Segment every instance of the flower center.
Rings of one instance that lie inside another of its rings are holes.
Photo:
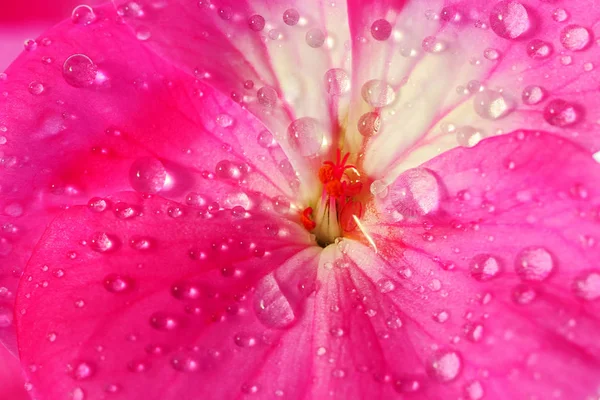
[[[363,185],[359,171],[355,166],[346,163],[351,155],[347,153],[343,156],[338,148],[336,162],[325,161],[319,170],[319,179],[323,187],[322,193],[314,210],[310,206],[301,213],[301,220],[305,228],[316,235],[317,242],[324,247],[334,242],[336,238],[342,237],[346,233],[354,231],[357,227],[357,221],[361,218],[363,211],[363,203],[357,199],[362,191]]]

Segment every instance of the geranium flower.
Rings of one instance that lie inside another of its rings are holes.
[[[600,296],[598,182],[600,169],[593,156],[598,149],[597,53],[598,15],[593,2],[480,1],[206,1],[148,0],[81,9],[77,16],[50,30],[12,64],[1,84],[2,224],[3,343],[18,356],[27,376],[26,388],[35,399],[231,399],[235,398],[338,399],[595,399],[600,393],[599,300]]]

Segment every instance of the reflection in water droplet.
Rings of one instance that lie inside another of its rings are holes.
[[[63,77],[68,84],[74,87],[79,88],[89,87],[94,84],[98,69],[92,60],[87,56],[83,54],[75,54],[67,58],[63,65],[63,69],[62,71]]]
[[[71,18],[72,22],[79,25],[88,25],[92,23],[96,20],[96,16],[93,10],[90,6],[86,5],[80,5],[75,7],[72,13]]]
[[[383,81],[374,79],[368,81],[363,85],[361,90],[361,94],[363,98],[367,103],[373,107],[383,107],[387,106],[393,102],[396,98],[396,94],[393,89],[390,85]]]
[[[474,257],[471,262],[470,267],[470,272],[472,276],[476,279],[480,281],[486,281],[491,279],[497,276],[501,271],[501,265],[500,261],[496,258],[490,255],[485,254],[481,254]]]
[[[427,366],[427,371],[430,376],[441,383],[445,383],[450,382],[457,378],[462,369],[462,361],[460,355],[456,351],[446,350],[439,351],[432,357]]]
[[[371,34],[375,40],[382,41],[387,40],[391,35],[392,29],[392,25],[387,20],[383,19],[378,19],[372,23],[371,28]]]
[[[472,147],[476,145],[483,139],[484,135],[481,131],[473,127],[469,126],[461,126],[456,131],[457,141],[460,146],[467,147]]]
[[[530,247],[521,251],[517,256],[515,260],[515,271],[520,278],[527,281],[542,281],[548,278],[554,268],[554,261],[550,253],[545,248],[539,247]]]
[[[381,127],[381,119],[379,114],[375,112],[368,112],[361,116],[358,122],[358,130],[361,135],[365,137],[370,137],[376,135],[379,131]]]
[[[398,212],[406,218],[420,216],[429,214],[437,210],[441,201],[442,191],[436,177],[430,170],[423,168],[417,168],[408,170],[401,174],[388,188],[392,203]]]
[[[500,92],[489,90],[485,90],[477,93],[474,97],[474,108],[476,113],[483,118],[490,120],[494,120],[507,116],[512,110],[513,106],[506,96]]]
[[[36,81],[32,81],[29,85],[28,89],[31,94],[36,95],[40,95],[44,92],[45,88],[43,84],[40,82]]]
[[[568,25],[561,31],[560,38],[560,42],[566,49],[574,51],[579,51],[583,50],[588,47],[591,42],[591,35],[588,29],[584,27],[577,25]]]
[[[146,193],[157,193],[164,187],[167,176],[166,169],[160,160],[152,157],[143,157],[138,159],[131,165],[129,173],[129,180],[133,189],[139,192]]]
[[[545,107],[543,111],[543,118],[551,125],[563,128],[571,126],[579,122],[581,114],[580,108],[576,105],[561,99],[553,99]]]
[[[324,44],[326,37],[325,33],[321,30],[317,28],[314,28],[309,30],[306,34],[305,38],[306,42],[310,47],[314,48],[318,48],[322,46]]]
[[[331,95],[341,95],[349,92],[350,88],[350,79],[347,73],[342,69],[334,68],[327,71],[325,75],[325,85],[327,92]]]
[[[531,23],[527,9],[518,1],[510,0],[501,1],[494,6],[490,14],[490,26],[495,33],[502,38],[511,39],[515,39],[526,33],[530,29]]]

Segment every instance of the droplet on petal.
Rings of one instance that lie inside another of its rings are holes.
[[[531,247],[523,250],[517,255],[515,262],[515,271],[520,278],[526,281],[542,281],[548,278],[554,268],[554,261],[552,255],[545,249],[541,247]]]
[[[283,14],[283,19],[284,23],[290,26],[292,26],[296,25],[299,21],[300,17],[298,11],[295,9],[287,9]]]
[[[535,290],[529,286],[524,284],[519,284],[512,292],[512,298],[515,303],[521,305],[526,305],[531,303],[535,299],[537,295]]]
[[[383,81],[374,79],[368,81],[363,85],[361,90],[361,94],[364,100],[370,105],[377,108],[386,106],[392,103],[396,99],[396,94],[391,86],[387,83]]]
[[[144,193],[157,193],[164,187],[167,175],[166,170],[162,162],[155,158],[151,157],[143,157],[136,160],[130,168],[129,177],[130,184],[134,190]]]
[[[440,350],[430,360],[427,366],[427,371],[430,376],[441,383],[445,383],[450,382],[456,379],[462,370],[462,361],[460,355],[456,351],[446,350]]]
[[[539,39],[534,39],[528,43],[526,49],[527,55],[533,59],[544,59],[549,57],[552,53],[553,49],[551,43],[549,43]]]
[[[325,33],[320,29],[316,28],[314,28],[309,30],[306,34],[305,38],[306,42],[310,47],[314,48],[318,48],[322,46],[324,44],[326,37]]]
[[[522,93],[522,100],[524,104],[529,105],[535,105],[541,102],[544,98],[546,93],[544,89],[539,86],[534,85],[530,85],[525,88]]]
[[[442,195],[440,185],[435,175],[430,170],[423,168],[417,168],[408,170],[401,174],[389,187],[389,193],[392,203],[398,212],[405,217],[412,217],[426,215],[436,211],[439,207]]]
[[[176,329],[179,325],[179,321],[174,317],[167,314],[158,312],[153,314],[150,319],[150,325],[155,329],[161,331],[170,331]]]
[[[90,6],[86,5],[80,5],[75,7],[72,13],[71,18],[72,22],[79,25],[88,25],[92,23],[96,20],[96,16],[93,10]]]
[[[560,37],[560,41],[563,46],[567,49],[573,51],[579,51],[583,50],[588,47],[591,42],[591,35],[590,31],[586,28],[578,25],[567,25],[561,32]]]
[[[519,1],[508,0],[506,1],[501,1],[494,6],[490,14],[490,26],[495,33],[502,38],[511,39],[516,39],[528,32],[531,26],[530,17],[527,10]]]
[[[90,239],[90,245],[91,249],[95,251],[100,253],[104,253],[115,250],[117,246],[117,240],[110,235],[104,232],[96,232]]]
[[[480,130],[470,126],[462,126],[457,129],[456,132],[457,137],[457,141],[460,146],[467,147],[472,147],[476,145],[483,139],[484,135]]]
[[[486,90],[477,93],[474,97],[474,108],[476,113],[483,118],[490,120],[495,120],[506,116],[512,111],[513,107],[512,103],[503,93],[491,90]]]
[[[258,32],[263,30],[265,26],[265,18],[262,16],[257,14],[252,16],[248,19],[248,24],[251,30]]]
[[[350,89],[350,79],[347,73],[342,69],[334,68],[327,71],[325,75],[325,84],[327,92],[331,95],[341,95],[347,93]]]
[[[73,87],[80,88],[88,87],[94,84],[98,69],[92,60],[87,56],[83,54],[75,54],[71,56],[64,62],[62,74],[66,82]]]
[[[269,86],[265,86],[260,88],[257,92],[257,98],[259,103],[264,106],[269,108],[273,108],[277,103],[278,99],[278,95],[277,91],[273,88]]]
[[[131,284],[129,279],[120,275],[116,274],[111,274],[106,276],[103,283],[106,290],[113,293],[122,293],[127,292],[131,288]]]
[[[470,267],[470,271],[472,276],[476,279],[480,281],[487,281],[497,276],[501,271],[501,264],[499,259],[490,255],[485,254],[481,254],[474,257],[471,262]]]
[[[321,148],[323,141],[324,133],[319,123],[316,119],[308,117],[303,117],[292,122],[289,126],[287,131],[289,142],[293,149],[304,156],[313,156],[317,154]]]
[[[380,19],[373,22],[371,26],[371,34],[375,40],[382,41],[387,40],[391,36],[392,28],[391,24],[385,19]]]
[[[563,128],[571,126],[577,123],[580,119],[581,111],[577,105],[571,103],[561,99],[554,99],[547,104],[543,111],[543,118],[551,125]]]
[[[552,16],[553,20],[557,22],[564,22],[569,18],[569,14],[568,13],[565,9],[561,8],[558,8],[553,11]]]
[[[591,271],[583,274],[576,278],[573,283],[572,288],[573,291],[576,296],[584,300],[592,301],[600,298],[600,272],[596,271]]]
[[[381,125],[381,119],[379,113],[373,112],[368,112],[361,116],[358,122],[358,130],[361,135],[365,137],[370,137],[375,135],[379,132]]]
[[[28,89],[31,94],[36,95],[40,95],[45,91],[45,87],[44,86],[41,82],[35,81],[34,81],[30,83]]]
[[[89,362],[84,361],[78,363],[74,366],[72,371],[73,377],[77,380],[85,380],[91,378],[95,373],[95,365]]]
[[[446,48],[446,44],[435,37],[434,36],[430,36],[425,38],[422,42],[422,47],[425,52],[432,53],[439,53],[445,50]]]
[[[257,317],[261,323],[270,328],[284,328],[289,326],[297,319],[291,305],[288,300],[282,292],[274,276],[268,275],[261,280],[257,286],[255,294],[254,309]]]

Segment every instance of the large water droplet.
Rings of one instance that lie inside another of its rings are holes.
[[[117,244],[117,240],[110,235],[104,232],[98,232],[91,236],[90,245],[91,249],[97,252],[104,253],[111,251],[116,250]]]
[[[392,204],[401,215],[407,218],[430,214],[438,209],[442,194],[440,186],[436,177],[430,170],[423,168],[417,168],[408,170],[401,174],[388,188]]]
[[[543,118],[551,125],[563,128],[571,126],[575,124],[580,120],[581,112],[580,108],[577,105],[561,99],[554,99],[547,104],[543,111]]]
[[[462,361],[460,355],[456,351],[448,350],[440,350],[430,360],[427,366],[427,371],[430,376],[439,382],[444,383],[451,382],[457,378],[462,369]]]
[[[288,300],[282,292],[277,281],[272,275],[268,275],[261,280],[257,286],[254,296],[254,309],[258,319],[266,326],[272,328],[284,328],[289,326],[295,321],[296,317],[291,305]]]
[[[548,278],[554,268],[554,261],[550,253],[545,248],[539,247],[530,247],[521,251],[517,256],[515,262],[515,271],[520,278],[527,281],[542,281]]]
[[[295,9],[287,9],[283,14],[283,19],[284,23],[290,26],[292,26],[296,25],[299,21],[300,17],[298,11]]]
[[[506,116],[512,111],[513,107],[512,103],[503,93],[491,90],[486,90],[477,93],[474,97],[474,108],[477,114],[483,118],[490,120],[495,120]]]
[[[491,279],[497,276],[501,271],[501,265],[500,261],[496,258],[490,255],[485,254],[481,254],[474,257],[471,262],[470,267],[470,271],[472,276],[476,279],[480,281],[486,281]]]
[[[88,25],[92,23],[96,20],[96,16],[93,10],[90,6],[86,5],[79,5],[73,9],[71,17],[72,22],[79,25]]]
[[[263,16],[256,14],[257,15],[252,15],[248,20],[248,25],[250,29],[256,32],[262,31],[264,29],[265,25],[265,19]]]
[[[131,165],[129,173],[129,180],[133,189],[139,192],[148,193],[157,193],[164,187],[167,174],[164,165],[158,159],[151,157],[143,157],[138,159]]]
[[[360,134],[365,137],[370,137],[376,135],[379,131],[381,127],[381,119],[379,113],[373,112],[369,112],[362,115],[359,120],[357,126]]]
[[[291,147],[303,156],[313,156],[319,153],[323,142],[324,135],[323,130],[319,123],[316,119],[308,117],[303,117],[292,122],[289,126],[287,131],[288,135],[288,139]]]
[[[506,1],[501,1],[494,6],[490,14],[490,26],[495,33],[502,38],[511,39],[515,39],[523,35],[530,29],[531,23],[527,9],[520,3],[512,0],[511,0]]]
[[[383,19],[378,19],[372,23],[371,28],[371,34],[375,40],[382,41],[387,40],[391,35],[392,29],[392,25],[387,20]]]
[[[265,86],[260,88],[257,92],[257,98],[259,103],[265,107],[272,108],[276,106],[278,99],[278,95],[277,91],[273,88],[269,86]]]
[[[331,95],[341,95],[349,92],[350,88],[350,79],[347,73],[342,69],[334,68],[327,71],[325,75],[325,84],[327,92]]]
[[[383,81],[374,79],[368,81],[363,85],[361,90],[361,94],[363,98],[367,103],[373,107],[384,107],[392,103],[396,99],[396,94],[391,86],[387,83]]]
[[[588,47],[591,42],[591,35],[588,29],[584,27],[577,25],[568,25],[561,31],[560,38],[560,42],[566,49],[574,51],[579,51],[583,50]]]
[[[326,37],[325,33],[320,29],[316,28],[314,28],[309,30],[306,34],[305,38],[306,42],[310,47],[314,48],[318,48],[322,46],[324,44]]]
[[[62,70],[63,77],[68,84],[74,87],[79,88],[89,87],[94,84],[98,69],[92,60],[87,56],[83,54],[75,54],[67,58],[63,65],[63,72]]]
[[[596,271],[591,271],[583,274],[576,278],[573,283],[572,288],[575,295],[580,298],[586,300],[595,300],[600,298],[600,272]]]

